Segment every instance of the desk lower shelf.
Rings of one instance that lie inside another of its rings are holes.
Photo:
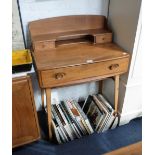
[[[52,115],[51,110],[52,112],[51,105],[51,98],[52,92],[51,88],[44,88],[46,89],[41,89],[42,105],[43,109],[44,107],[44,93],[46,94],[46,98],[47,112],[48,126],[49,136],[49,140],[51,140],[53,135],[52,131],[53,129],[52,121],[51,117],[52,119]],[[114,97],[115,113],[116,115],[118,112],[118,103],[119,87],[119,78],[120,76],[118,75],[112,76],[114,77],[115,85],[115,89],[114,87],[115,92]],[[103,80],[100,80],[99,83],[99,93],[101,93],[102,94]]]

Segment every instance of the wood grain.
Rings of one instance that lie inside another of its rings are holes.
[[[37,43],[47,41],[52,41],[59,40],[63,39],[67,37],[68,39],[68,37],[72,38],[73,36],[77,36],[75,37],[79,36],[90,35],[95,36],[101,34],[107,34],[108,32],[108,35],[110,31],[111,32],[110,30],[102,28],[103,29],[86,29],[84,30],[80,29],[80,28],[79,26],[79,30],[67,31],[56,33],[54,30],[53,33],[48,33],[38,34],[32,37],[32,42],[35,43],[35,42]]]
[[[117,115],[118,109],[118,103],[119,89],[119,75],[117,75],[113,78],[115,78],[115,92],[114,90],[115,94],[114,104],[115,106],[115,112]]]
[[[132,144],[128,146],[124,147],[121,148],[105,154],[103,155],[142,155],[142,142],[137,142],[139,143]]]
[[[112,33],[105,33],[103,34],[99,34],[95,36],[95,43],[108,43],[112,42]]]
[[[49,140],[53,139],[52,138],[52,130],[51,129],[52,125],[51,121],[52,123],[51,119],[52,121],[51,108],[51,89],[45,89],[46,95],[46,100],[47,110],[48,124],[48,129],[49,133],[48,131],[49,135]]]
[[[86,64],[88,63],[87,60],[91,60],[94,62],[92,63],[103,61],[112,60],[116,59],[129,57],[129,54],[127,53],[118,46],[117,45],[112,43],[102,45],[82,44],[77,44],[79,43],[71,45],[66,45],[59,47],[55,49],[49,50],[44,50],[44,52],[37,52],[33,53],[36,66],[38,70],[44,70],[56,68],[72,66]]]
[[[43,19],[35,21],[29,23],[29,25],[30,33],[33,41],[33,37],[36,36],[43,34],[58,33],[66,32],[83,30],[94,29],[102,29],[106,27],[106,19],[104,16],[96,15],[73,15],[69,16],[66,16],[58,17]]]
[[[35,52],[37,52],[41,50],[43,51],[47,49],[51,49],[56,48],[56,46],[60,45],[59,42],[61,42],[61,44],[66,44],[66,40],[68,45],[70,43],[77,42],[79,38],[81,40],[80,41],[95,43],[104,43],[111,42],[112,40],[112,33],[111,31],[107,29],[107,24],[105,16],[97,15],[74,15],[70,16],[66,16],[50,18],[31,22],[29,23],[29,27],[32,43],[33,48]],[[101,37],[97,35],[99,34],[103,34],[102,40]]]
[[[62,85],[64,85],[69,82],[72,83],[70,82],[75,83],[73,82],[82,79],[86,79],[86,78],[102,76],[104,78],[105,75],[111,74],[115,75],[120,73],[121,72],[126,72],[128,67],[128,63],[129,59],[127,58],[123,58],[125,59],[121,59],[104,62],[87,64],[88,65],[81,65],[72,67],[68,67],[56,69],[50,70],[41,71],[42,87],[54,87]],[[115,64],[116,64],[120,65],[118,67],[111,70],[110,67]],[[59,79],[56,78],[57,74],[62,74],[62,77]]]
[[[33,48],[36,50],[38,50],[43,49],[41,50],[51,49],[55,48],[55,42],[53,41],[45,41],[41,42],[36,42],[33,44]]]
[[[39,128],[37,115],[35,106],[34,99],[31,82],[30,77],[23,77],[19,78],[13,79],[12,88],[12,146],[13,148],[19,146],[38,140],[40,137],[40,133]]]

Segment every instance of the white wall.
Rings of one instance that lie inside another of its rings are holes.
[[[141,13],[139,19],[139,15],[141,4],[141,0],[111,0],[110,2],[109,15],[109,19],[108,17],[110,27],[114,33],[114,41],[118,44],[124,49],[130,53],[131,57],[131,61],[130,65],[129,72],[121,76],[120,85],[119,107],[119,111],[121,114],[121,124],[129,123],[128,122],[132,119],[141,116],[142,111],[141,108],[141,47],[141,41],[140,43],[141,37]],[[113,102],[114,95],[113,88],[113,81],[108,79],[104,86],[105,93],[108,98]]]
[[[139,13],[141,4],[141,0],[111,0],[110,3],[109,11],[109,15],[108,22],[109,20],[109,25],[112,29],[114,34],[114,42],[115,42],[132,55],[130,56],[135,56],[133,53],[136,33],[137,31],[137,26],[139,17]],[[122,80],[126,83],[127,83],[128,75],[128,73],[125,74],[125,75],[121,77]]]
[[[122,112],[121,124],[123,124],[127,123],[132,119],[138,117],[142,115],[142,99],[141,101],[142,95],[141,91],[142,83],[141,66],[141,60],[142,52],[141,54],[142,49],[142,45],[141,38],[142,40],[141,33],[141,14],[140,12],[139,24],[138,22],[137,32],[135,40],[134,48],[133,50],[132,63],[131,63],[129,72],[128,81],[126,85],[124,83],[124,90],[126,90],[124,100]]]
[[[94,0],[96,1],[88,0],[19,0],[20,7],[21,11],[22,20],[24,28],[24,31],[26,39],[27,39],[28,33],[26,32],[28,32],[27,28],[28,22],[35,20],[44,18],[60,16],[71,15],[87,14],[104,15],[106,16],[107,14],[108,2],[110,0]]]
[[[95,2],[91,0],[77,0],[79,1],[71,0],[19,0],[20,7],[23,25],[24,27],[24,31],[26,39],[28,35],[27,30],[28,22],[39,19],[51,17],[62,16],[67,15],[71,15],[88,14],[103,15],[107,16],[108,6],[108,1],[110,0],[95,0]],[[61,88],[55,89],[52,90],[52,99],[57,98],[58,100],[70,98],[74,98],[74,99],[78,100],[79,96],[81,98],[86,98],[88,94],[92,94],[97,92],[98,87],[97,83],[91,82],[93,83],[90,83],[79,85]],[[37,109],[39,109],[41,104],[40,92],[35,74],[32,75],[35,98]]]
[[[12,22],[12,48],[13,50],[17,50],[24,49],[25,48],[24,43],[22,31],[21,26],[19,15],[18,7],[17,4],[17,0],[13,0],[12,3],[12,9],[13,7],[12,11],[13,9],[12,15],[12,19],[13,17]]]

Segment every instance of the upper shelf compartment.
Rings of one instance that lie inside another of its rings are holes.
[[[66,16],[43,19],[36,21],[31,22],[29,23],[29,27],[31,38],[33,45],[33,49],[36,51],[44,50],[48,49],[57,48],[58,46],[76,43],[93,43],[91,44],[104,43],[111,42],[112,40],[112,33],[107,27],[107,22],[105,16],[95,15],[75,15],[71,16]]]

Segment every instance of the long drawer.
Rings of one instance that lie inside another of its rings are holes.
[[[41,76],[40,83],[41,81],[41,86],[46,88],[47,87],[51,87],[62,86],[68,84],[72,84],[72,82],[74,83],[79,80],[82,82],[81,78],[84,81],[88,81],[85,79],[95,79],[95,77],[98,77],[103,78],[109,75],[114,75],[125,72],[127,71],[128,67],[129,58],[127,57],[125,58],[118,59],[116,60],[112,60],[101,62],[85,64],[86,65],[81,65],[69,67],[65,67],[56,69],[41,71]]]

